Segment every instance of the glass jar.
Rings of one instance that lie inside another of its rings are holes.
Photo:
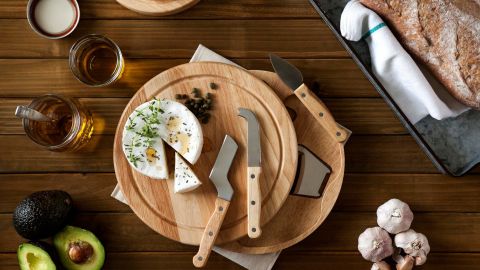
[[[28,107],[33,109],[43,114],[53,121],[35,121],[23,118],[23,127],[28,137],[33,141],[51,151],[75,151],[86,145],[90,139],[93,132],[93,118],[91,113],[81,103],[74,99],[58,95],[49,94],[37,98],[32,101]]]
[[[71,48],[69,54],[69,65],[71,70],[77,79],[87,85],[95,87],[99,87],[109,85],[121,78],[124,68],[124,59],[120,48],[110,39],[100,35],[92,34],[80,38]]]

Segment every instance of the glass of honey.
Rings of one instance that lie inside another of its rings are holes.
[[[110,39],[101,35],[91,34],[81,38],[71,47],[69,55],[69,62],[70,68],[78,80],[90,86],[99,87],[108,85],[118,80],[122,75],[124,68],[124,59],[120,48]]]
[[[93,117],[86,107],[74,99],[57,95],[48,94],[37,98],[32,101],[28,107],[41,113],[51,119],[51,121],[36,121],[23,118],[23,127],[28,137],[36,143],[52,151],[76,151],[86,144],[90,140],[93,130]]]

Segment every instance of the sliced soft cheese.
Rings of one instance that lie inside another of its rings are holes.
[[[159,102],[154,102],[145,103],[136,108],[134,112],[129,117],[124,128],[122,140],[123,148],[124,153],[128,161],[136,170],[145,175],[155,179],[168,179],[168,171],[163,140],[158,132],[160,124],[158,117],[161,111]]]
[[[201,185],[200,181],[185,161],[181,157],[178,153],[175,153],[175,167],[174,190],[175,193],[182,193],[190,191],[195,189]]]
[[[193,164],[197,161],[201,153],[203,144],[203,136],[201,126],[198,120],[188,108],[177,102],[165,99],[159,100],[154,100],[144,103],[137,107],[129,117],[124,127],[122,141],[124,152],[131,166],[141,173],[155,179],[168,179],[168,168],[166,162],[164,145],[163,140],[171,146],[187,160]]]
[[[161,114],[161,123],[159,133],[166,143],[168,144],[187,160],[190,164],[195,164],[201,153],[203,145],[203,135],[201,125],[196,117],[187,107],[180,103],[170,100],[164,99],[158,101],[163,111]]]

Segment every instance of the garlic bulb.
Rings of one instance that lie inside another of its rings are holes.
[[[358,249],[365,260],[374,262],[378,262],[382,260],[387,257],[392,255],[394,250],[392,242],[390,235],[386,231],[379,227],[367,228],[359,237],[358,240]]]
[[[426,262],[427,256],[430,251],[430,247],[427,239],[425,235],[418,233],[411,229],[410,230],[400,233],[395,236],[395,245],[403,249],[405,253],[410,255],[414,257],[415,261],[415,265],[421,265]]]
[[[391,270],[391,268],[389,264],[388,264],[384,261],[379,261],[381,262],[377,262],[373,264],[371,270]]]
[[[391,234],[396,234],[408,230],[413,220],[413,214],[408,205],[405,203],[397,199],[390,199],[390,200],[381,205],[377,210],[377,224]]]

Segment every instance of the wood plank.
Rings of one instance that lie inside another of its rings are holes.
[[[315,270],[370,269],[371,263],[363,260],[359,254],[355,252],[293,252],[286,250],[280,256],[274,267],[277,270],[288,270],[292,269]],[[175,270],[194,269],[191,260],[195,252],[141,252],[117,253],[107,252],[107,258],[104,269],[126,270],[135,269],[139,270],[150,269],[164,269]],[[480,254],[476,253],[450,253],[446,254],[432,253],[428,255],[428,262],[420,268],[427,270],[477,270],[480,262]],[[232,270],[239,270],[244,268],[213,252],[205,269]],[[16,254],[10,253],[4,253],[0,255],[0,268],[6,270],[18,270],[18,265]]]
[[[168,239],[158,234],[145,225],[132,213],[98,213],[92,214],[82,213],[75,215],[72,224],[92,230],[103,242],[107,251],[112,252],[141,251],[196,251],[195,247],[183,245]],[[480,213],[422,213],[416,212],[412,228],[426,235],[434,252],[480,252]],[[349,212],[333,212],[322,226],[302,242],[292,247],[291,250],[300,251],[356,251],[358,235],[368,227],[376,226],[376,217],[375,212],[363,212],[359,213]],[[0,242],[0,252],[14,252],[22,240],[16,233],[11,223],[11,214],[0,214],[0,232],[11,237]]]
[[[392,135],[382,136],[357,136],[353,135],[347,143],[345,150],[346,158],[346,172],[379,173],[433,173],[438,172],[426,155],[420,148],[411,136],[407,135],[401,136]]]
[[[341,192],[334,209],[337,211],[375,211],[377,207],[391,198],[398,198],[408,203],[414,212],[480,212],[480,176],[478,175],[469,175],[461,177],[454,177],[438,174],[347,174],[344,180]]]
[[[112,157],[113,139],[112,135],[93,136],[91,142],[82,150],[76,153],[65,153],[51,152],[43,149],[32,142],[24,135],[0,135],[0,149],[4,150],[0,158],[0,172],[5,173],[46,172],[113,172]],[[437,170],[410,135],[372,135],[366,136],[353,134],[346,146],[346,172],[351,173],[436,173]],[[480,172],[478,168],[473,172]]]
[[[382,99],[377,98],[367,99],[357,99],[349,98],[335,99],[325,98],[324,101],[335,117],[337,122],[349,128],[355,134],[406,134],[406,130],[397,119]],[[93,114],[94,118],[94,134],[115,134],[119,118],[129,100],[128,98],[81,98],[80,101],[88,107]],[[32,99],[22,98],[0,98],[0,121],[2,124],[0,127],[0,134],[25,134],[22,125],[22,121],[15,117],[13,113],[17,105],[28,105]]]
[[[131,212],[130,208],[124,204],[117,201],[110,197],[110,195],[114,188],[117,182],[114,173],[100,174],[77,174],[0,174],[0,182],[3,186],[0,190],[0,210],[2,213],[13,212],[16,206],[23,198],[36,191],[52,189],[63,190],[69,193],[73,197],[74,206],[77,211],[88,212],[110,211],[115,212]]]
[[[199,4],[184,12],[160,18],[165,19],[228,19],[243,18],[247,19],[256,18],[318,18],[318,15],[308,1],[288,0],[279,1],[271,0],[202,0]],[[156,18],[138,14],[123,7],[114,1],[106,0],[82,0],[80,4],[82,19],[149,19]],[[2,0],[0,3],[0,18],[26,18],[26,9],[27,1],[13,0]]]
[[[113,153],[113,136],[93,136],[90,142],[78,152],[53,152],[46,150],[30,141],[25,135],[4,135],[0,137],[0,149],[4,150],[0,158],[0,172],[10,172],[14,173],[27,172],[113,172],[112,151]]]
[[[125,72],[121,80],[114,85],[100,88],[90,88],[77,81],[69,69],[67,60],[63,59],[0,59],[0,97],[33,97],[47,93],[55,93],[78,97],[130,97],[147,81],[159,73],[174,66],[187,63],[189,59],[127,59]],[[354,62],[350,59],[290,59],[292,63],[302,70],[306,82],[322,97],[380,97],[363,75]],[[248,69],[254,69],[273,70],[267,59],[233,59],[239,64]]]
[[[336,211],[375,211],[379,205],[391,198],[398,198],[408,202],[415,212],[480,212],[480,187],[478,175],[471,175],[457,178],[436,174],[347,174],[338,200],[334,209]],[[18,202],[31,193],[35,191],[50,189],[59,189],[67,191],[72,195],[77,210],[84,212],[130,212],[128,207],[110,198],[110,194],[116,183],[115,175],[111,173],[89,174],[0,174],[0,181],[2,185],[0,192],[0,213],[12,212]]]
[[[2,19],[0,23],[0,32],[2,36],[0,43],[0,58],[67,58],[70,47],[74,41],[84,35],[91,33],[101,33],[113,39],[119,46],[124,54],[128,58],[187,58],[191,56],[200,42],[229,58],[266,58],[269,52],[274,52],[284,57],[295,58],[311,58],[348,57],[347,53],[335,38],[328,27],[320,20],[174,20],[82,20],[77,29],[69,38],[53,41],[40,37],[31,30],[26,20]]]

